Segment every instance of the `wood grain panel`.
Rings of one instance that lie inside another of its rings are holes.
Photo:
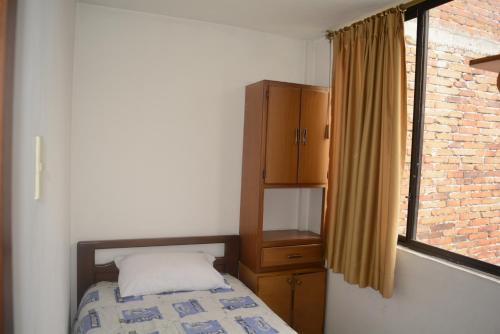
[[[245,100],[245,108],[242,173],[241,188],[240,211],[241,260],[244,263],[253,270],[257,270],[259,264],[260,254],[259,243],[260,245],[260,233],[262,221],[262,210],[263,186],[262,171],[264,167],[263,157],[264,151],[262,144],[264,133],[265,82],[261,81],[246,87]]]
[[[320,272],[295,275],[294,305],[293,312],[293,327],[299,334],[323,334],[325,306],[326,278],[325,271]]]
[[[325,268],[312,267],[300,269],[277,271],[265,273],[255,273],[240,263],[240,280],[248,286],[275,312],[290,325],[300,333],[322,333],[325,303]]]
[[[0,0],[0,187],[1,191],[0,198],[0,333],[13,333],[13,302],[12,279],[12,245],[11,230],[12,226],[11,221],[11,198],[12,186],[11,181],[12,135],[13,101],[13,80],[17,1],[15,0]]]
[[[301,131],[301,142],[299,150],[298,179],[298,183],[311,183],[315,184],[322,183],[327,183],[327,177],[329,157],[329,139],[325,138],[325,131],[326,127],[329,123],[328,102],[328,91],[308,88],[302,88],[300,125]]]
[[[0,189],[2,189],[0,196],[0,210],[1,214],[0,221],[1,225],[0,232],[0,309],[0,329],[3,334],[4,332],[4,302],[5,298],[4,293],[4,272],[5,268],[4,257],[4,226],[6,222],[3,212],[4,208],[4,170],[3,172],[4,164],[4,130],[3,118],[4,114],[4,86],[6,43],[6,26],[7,0],[0,0],[0,73],[1,77],[0,82],[0,159]]]
[[[321,244],[315,244],[311,245],[288,246],[280,247],[263,248],[262,252],[261,267],[269,267],[289,265],[312,263],[317,263],[323,260],[323,250]]]
[[[291,286],[292,282],[292,276],[285,274],[281,275],[268,276],[259,278],[258,296],[281,318],[290,325],[292,324],[292,290]]]
[[[240,261],[239,266],[238,279],[242,282],[256,294],[258,293],[258,276],[242,263]]]
[[[262,246],[265,247],[272,247],[289,246],[309,244],[316,244],[321,243],[322,240],[320,235],[313,232],[307,231],[302,231],[291,229],[293,230],[281,230],[263,231]]]
[[[301,89],[296,87],[285,85],[269,85],[269,92],[267,118],[266,164],[266,173],[265,182],[269,184],[276,183],[280,184],[297,183],[298,146],[296,142],[296,131],[299,127]]]

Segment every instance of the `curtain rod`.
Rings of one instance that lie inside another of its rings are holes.
[[[331,40],[335,34],[346,30],[354,26],[371,19],[382,16],[386,15],[387,13],[396,10],[400,10],[398,11],[404,12],[409,8],[413,6],[423,2],[427,0],[414,0],[409,2],[408,2],[386,10],[368,17],[362,20],[357,21],[347,26],[334,31],[335,30],[327,30],[325,36],[327,39]]]

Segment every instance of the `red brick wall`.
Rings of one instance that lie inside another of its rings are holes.
[[[428,56],[423,159],[417,237],[420,241],[485,261],[500,265],[500,94],[496,86],[496,74],[470,68],[468,60],[488,55],[480,51],[454,46],[453,41],[436,41],[431,35]],[[500,0],[479,1],[475,0],[457,0],[431,11],[431,26],[466,37],[479,38],[500,44]],[[415,43],[412,37],[407,37],[408,108],[410,131],[412,123],[415,59]],[[410,158],[411,134],[409,130],[406,168],[402,191],[401,233],[406,225],[406,196],[408,192],[408,174]]]
[[[455,0],[451,2],[430,11],[431,25],[438,24],[443,28],[477,38],[500,41],[500,26],[499,21],[500,9],[500,0]]]

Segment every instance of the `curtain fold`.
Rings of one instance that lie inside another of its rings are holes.
[[[334,34],[331,38],[333,51],[332,96],[332,144],[330,150],[330,170],[327,217],[327,262],[334,272],[343,273],[346,281],[364,287],[371,287],[379,291],[386,298],[392,297],[396,254],[400,193],[400,182],[404,164],[407,126],[406,103],[406,70],[403,13],[398,9],[392,9]]]

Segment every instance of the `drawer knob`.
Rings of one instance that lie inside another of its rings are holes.
[[[288,254],[287,257],[289,259],[295,259],[302,258],[302,254],[296,253],[292,254]]]

